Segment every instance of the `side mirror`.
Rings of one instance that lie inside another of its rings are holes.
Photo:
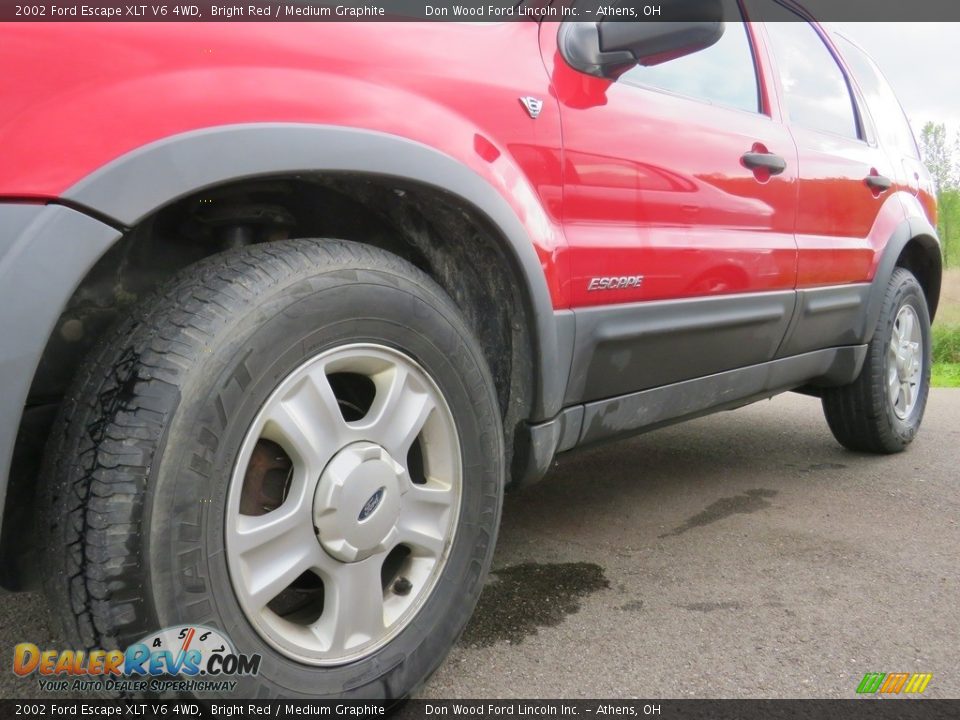
[[[650,66],[697,52],[713,45],[722,37],[725,27],[722,0],[684,0],[683,15],[697,20],[689,22],[624,21],[603,21],[595,23],[567,22],[561,25],[557,42],[560,52],[569,65],[582,72],[600,77],[614,78],[635,64]]]

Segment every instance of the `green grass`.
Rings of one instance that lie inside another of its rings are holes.
[[[960,363],[960,324],[954,325],[937,324],[933,328],[933,337],[932,342],[934,363]]]
[[[960,387],[960,325],[942,325],[938,322],[933,328],[933,366],[932,383],[933,387]]]
[[[952,268],[944,272],[939,307],[933,329],[933,368],[932,385],[936,387],[960,387],[960,268]]]
[[[951,388],[960,388],[960,363],[937,363],[933,365],[931,383],[932,387]]]

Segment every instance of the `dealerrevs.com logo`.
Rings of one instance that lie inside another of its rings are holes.
[[[22,678],[37,674],[40,689],[46,691],[83,692],[232,692],[237,686],[236,676],[255,675],[260,671],[261,655],[237,653],[231,641],[220,631],[205,626],[179,626],[165,629],[147,636],[123,650],[42,650],[34,643],[20,643],[14,649],[13,672]]]

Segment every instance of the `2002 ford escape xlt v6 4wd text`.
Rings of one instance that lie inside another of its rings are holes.
[[[42,583],[62,619],[68,648],[122,647],[159,629],[188,623],[222,629],[241,652],[262,655],[259,674],[239,678],[237,697],[404,697],[436,669],[468,621],[490,566],[505,488],[542,477],[557,453],[794,390],[819,397],[836,440],[854,451],[902,451],[921,426],[930,375],[930,324],[939,296],[941,264],[931,187],[903,112],[873,62],[858,48],[807,20],[799,7],[763,0],[770,23],[742,21],[752,4],[728,0],[725,19],[679,23],[309,24],[23,24],[2,28],[0,92],[0,494],[3,498],[3,584],[10,591]]]

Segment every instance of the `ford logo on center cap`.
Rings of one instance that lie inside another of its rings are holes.
[[[358,521],[362,521],[366,519],[374,512],[381,502],[385,493],[385,488],[381,487],[366,501],[358,517]]]

